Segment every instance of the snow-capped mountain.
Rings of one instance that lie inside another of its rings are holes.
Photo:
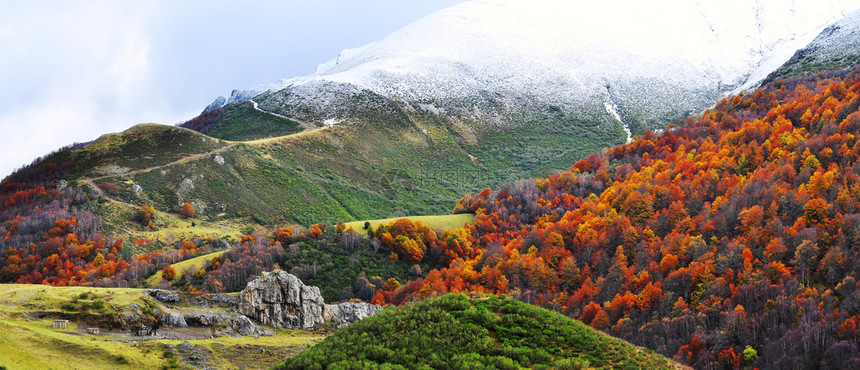
[[[687,114],[696,113],[708,107],[725,94],[752,87],[815,38],[825,27],[860,7],[859,0],[756,0],[562,1],[474,0],[434,13],[372,44],[342,51],[338,57],[319,66],[314,74],[285,80],[258,90],[236,92],[232,100],[245,99],[265,89],[270,92],[255,98],[264,109],[316,123],[350,121],[352,109],[343,106],[357,102],[399,106],[407,111],[422,111],[493,126],[515,124],[533,119],[550,107],[580,119],[614,122],[620,120],[635,131],[660,127]],[[356,97],[362,94],[377,95],[375,99]]]
[[[856,11],[824,29],[811,43],[796,52],[791,59],[766,78],[772,80],[777,78],[814,73],[824,70],[835,70],[845,73],[860,67],[860,16],[860,11]]]

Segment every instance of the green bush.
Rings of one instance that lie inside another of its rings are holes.
[[[752,366],[752,365],[758,359],[758,355],[757,351],[750,346],[746,346],[742,353],[743,357],[743,366],[746,367]]]
[[[274,367],[278,369],[332,368],[349,363],[361,363],[366,367],[413,368],[545,368],[579,369],[595,367],[664,369],[673,367],[671,361],[657,354],[643,351],[620,339],[598,332],[579,322],[555,312],[520,302],[504,296],[493,296],[470,298],[462,294],[449,294],[441,297],[400,307],[389,308],[372,317],[359,321],[339,330],[319,344]]]

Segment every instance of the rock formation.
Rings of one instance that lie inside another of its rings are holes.
[[[342,302],[337,304],[325,305],[323,316],[324,320],[331,323],[338,328],[345,326],[352,322],[360,320],[374,315],[382,310],[382,306],[360,302]]]
[[[179,303],[179,298],[177,292],[173,291],[164,290],[158,289],[152,289],[145,292],[147,295],[151,296],[157,300],[166,303]]]
[[[307,330],[311,330],[319,324],[330,322],[339,328],[355,321],[373,315],[381,310],[381,306],[364,303],[345,302],[335,305],[325,305],[320,293],[319,288],[305,285],[294,275],[282,271],[265,272],[257,279],[251,282],[240,292],[238,310],[242,314],[254,319],[258,323],[274,327],[285,328],[299,328]]]
[[[169,313],[162,316],[162,321],[165,325],[173,327],[188,327],[184,316],[180,314],[176,313]]]

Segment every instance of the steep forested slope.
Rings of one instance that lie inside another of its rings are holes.
[[[778,80],[760,90],[721,101],[716,107],[659,135],[648,133],[631,143],[594,154],[563,173],[540,179],[523,181],[462,198],[457,210],[475,210],[479,216],[468,232],[478,242],[443,269],[431,271],[426,278],[408,282],[385,297],[395,303],[440,292],[477,290],[512,294],[519,299],[555,309],[601,329],[697,367],[718,363],[737,366],[747,345],[759,353],[757,366],[850,368],[859,365],[860,299],[857,282],[860,272],[860,177],[858,171],[860,152],[860,80],[856,71],[844,78],[823,73],[807,79]]]

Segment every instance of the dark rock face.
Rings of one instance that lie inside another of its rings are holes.
[[[220,313],[216,314],[212,313],[185,313],[183,315],[184,319],[189,325],[194,326],[207,326],[216,325],[227,322],[231,321],[231,316],[225,313]]]
[[[170,291],[158,289],[147,290],[146,294],[151,296],[157,300],[166,303],[175,303],[179,302],[179,298],[177,293],[173,291]]]
[[[364,303],[345,302],[335,305],[326,305],[317,287],[304,285],[296,276],[282,271],[264,273],[257,279],[251,282],[240,292],[238,309],[239,313],[249,317],[262,324],[274,327],[312,330],[319,324],[330,322],[336,326],[341,327],[360,319],[373,315],[382,310],[381,306]]]

